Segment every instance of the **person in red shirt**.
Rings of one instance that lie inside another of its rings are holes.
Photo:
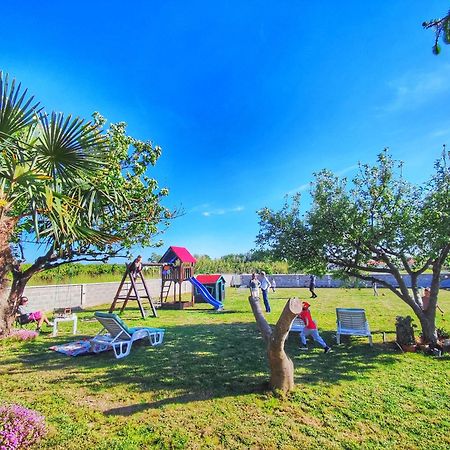
[[[313,321],[310,310],[310,304],[306,302],[302,302],[302,310],[299,315],[300,319],[304,322],[305,326],[300,334],[301,344],[301,350],[308,350],[306,336],[312,336],[315,342],[316,342],[323,347],[325,354],[332,350],[325,342],[321,337],[318,332],[316,323]]]

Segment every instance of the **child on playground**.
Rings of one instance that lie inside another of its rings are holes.
[[[311,335],[315,341],[323,348],[325,353],[331,352],[331,349],[325,342],[321,337],[318,332],[316,323],[313,321],[310,310],[310,304],[306,302],[302,302],[302,310],[299,315],[300,319],[304,322],[305,326],[300,334],[301,344],[300,350],[308,350],[306,338]]]
[[[129,271],[133,277],[135,279],[136,279],[138,275],[142,270],[142,256],[140,255],[130,264],[129,269]]]
[[[18,312],[20,315],[19,321],[23,324],[31,322],[37,322],[37,327],[36,331],[40,331],[43,323],[46,323],[47,326],[53,326],[53,322],[49,321],[45,314],[40,311],[31,311],[28,306],[28,297],[22,296],[19,301]]]

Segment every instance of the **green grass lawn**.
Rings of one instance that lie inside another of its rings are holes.
[[[352,338],[339,347],[334,345],[335,307],[365,307],[373,331],[394,331],[395,315],[409,315],[408,308],[390,293],[374,298],[371,290],[318,289],[319,298],[312,301],[312,313],[325,340],[333,346],[333,352],[325,355],[320,348],[311,346],[310,352],[299,352],[297,334],[291,336],[285,347],[294,361],[297,388],[284,398],[266,391],[268,375],[263,342],[256,328],[247,298],[247,290],[228,289],[225,312],[215,314],[209,305],[200,304],[194,309],[179,311],[160,310],[158,318],[141,319],[137,309],[128,309],[122,318],[131,326],[146,325],[166,328],[165,343],[160,347],[150,347],[145,343],[134,345],[129,357],[117,361],[111,352],[91,356],[69,357],[49,351],[48,346],[73,340],[69,333],[71,324],[61,324],[57,339],[44,334],[32,342],[3,341],[0,345],[0,402],[16,402],[39,411],[46,417],[50,432],[40,448],[49,449],[301,449],[450,449],[450,357],[434,358],[412,353],[401,354],[393,345],[394,334],[387,335],[391,343],[383,344],[381,334],[375,333],[373,348],[369,347],[367,339]],[[274,324],[289,296],[307,297],[306,289],[279,289],[271,298],[273,311],[268,317]],[[91,311],[80,313],[79,332],[85,336],[93,336],[100,328]],[[440,304],[447,315],[438,317],[438,325],[450,329],[450,292],[440,292]]]

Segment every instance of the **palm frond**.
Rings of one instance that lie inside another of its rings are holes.
[[[35,113],[41,111],[38,108],[40,102],[34,103],[34,96],[29,97],[27,88],[21,93],[21,84],[16,85],[15,78],[9,83],[9,76],[0,71],[0,139],[4,139],[13,136],[23,129],[32,125],[35,119]]]
[[[55,178],[60,178],[64,180],[71,180],[83,173],[88,173],[99,168],[103,163],[102,152],[106,145],[106,139],[99,129],[90,122],[86,123],[80,118],[73,118],[69,115],[65,118],[63,114],[52,113],[50,117],[40,114],[40,132],[36,148],[38,150],[36,158],[36,166]]]
[[[66,214],[62,213],[61,205],[57,207],[46,213],[44,220],[39,223],[40,227],[38,240],[45,240],[49,242],[53,242],[56,247],[67,244],[71,245],[75,243],[87,244],[96,246],[111,244],[120,240],[120,237],[112,235],[101,230],[78,223],[78,220],[74,220],[74,215],[70,216]]]

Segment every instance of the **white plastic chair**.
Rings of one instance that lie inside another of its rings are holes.
[[[144,327],[128,328],[126,325],[116,314],[96,312],[94,316],[103,326],[103,329],[91,340],[93,351],[97,353],[108,348],[112,348],[117,359],[128,356],[131,350],[132,343],[137,340],[147,337],[151,345],[154,346],[162,344],[165,330],[163,329]]]
[[[305,325],[302,319],[301,320],[298,316],[294,318],[291,324],[290,330],[289,331],[297,332],[301,332],[304,329]]]
[[[364,309],[348,308],[336,308],[337,322],[337,331],[336,338],[337,344],[340,344],[340,335],[351,335],[368,337],[370,346],[373,345],[372,337]]]

